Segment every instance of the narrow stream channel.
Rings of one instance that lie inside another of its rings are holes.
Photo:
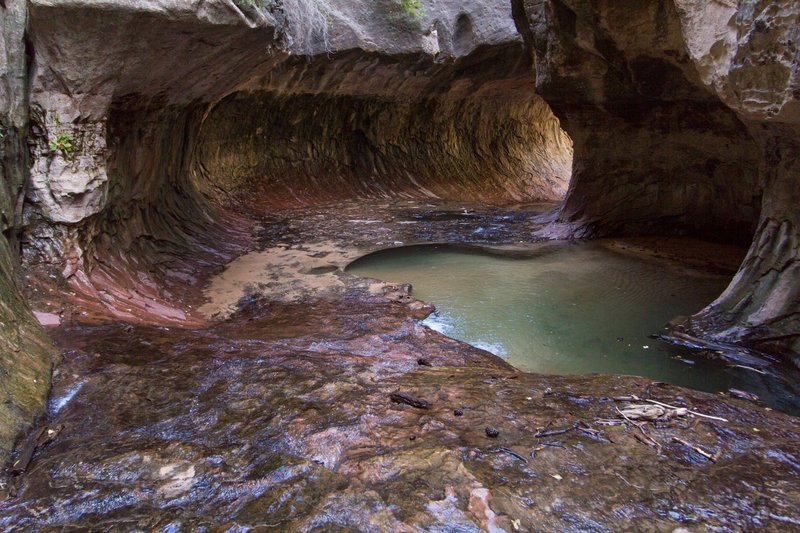
[[[736,388],[757,393],[765,403],[787,412],[800,413],[800,401],[782,379],[754,378],[752,372],[711,360],[692,350],[654,339],[674,317],[696,313],[721,293],[729,282],[729,276],[700,271],[665,262],[616,252],[598,243],[554,243],[535,253],[521,257],[445,245],[414,246],[381,251],[361,258],[346,268],[352,274],[400,283],[412,283],[414,297],[434,303],[438,310],[423,323],[436,330],[496,354],[523,371],[554,374],[614,373],[644,376],[673,384],[711,392]]]

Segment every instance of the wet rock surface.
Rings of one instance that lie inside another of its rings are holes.
[[[800,428],[798,420],[741,402],[625,377],[549,377],[519,374],[485,353],[430,333],[391,306],[355,300],[338,304],[252,308],[233,322],[200,332],[140,327],[69,328],[58,332],[58,344],[70,346],[58,373],[50,424],[65,424],[57,439],[39,452],[27,473],[11,483],[17,497],[4,501],[0,521],[8,529],[58,528],[73,525],[122,530],[134,528],[263,526],[295,530],[312,530],[338,527],[374,531],[459,527],[469,529],[501,527],[507,531],[613,529],[669,530],[682,525],[742,529],[791,529],[799,526],[797,513]],[[631,395],[686,407],[730,422],[688,417],[640,425],[625,421],[616,410],[631,402],[612,399]],[[397,390],[429,402],[426,409],[390,400]],[[537,429],[575,426],[580,428],[537,439]],[[713,460],[672,439],[676,437],[716,456]],[[434,365],[422,368],[415,361],[422,354]],[[317,333],[301,335],[311,322]]]
[[[309,273],[310,277],[339,276],[335,291],[308,291],[298,298],[276,285],[252,289],[238,300],[231,316],[199,328],[117,323],[82,325],[73,321],[52,331],[64,362],[57,368],[46,426],[60,431],[52,441],[39,447],[25,473],[9,479],[0,509],[0,524],[9,529],[25,530],[85,527],[105,530],[271,528],[282,530],[507,530],[615,530],[621,526],[650,531],[700,526],[725,530],[799,528],[800,421],[745,401],[686,390],[639,378],[618,376],[545,376],[519,373],[491,354],[447,338],[419,324],[403,286],[388,286],[340,272]],[[327,208],[318,207],[275,214],[258,230],[256,252],[281,244],[322,257],[318,244],[359,250],[446,238],[519,250],[518,237],[531,231],[532,208],[501,209],[453,204],[410,202],[359,207],[357,203]],[[659,410],[652,418],[633,417],[642,404]],[[503,229],[489,236],[472,230],[494,224]]]
[[[498,253],[526,252],[531,247],[525,238],[542,225],[534,221],[535,216],[545,210],[552,208],[552,204],[525,204],[515,207],[499,208],[477,203],[470,203],[415,200],[395,200],[391,201],[349,201],[334,205],[313,206],[279,211],[261,220],[256,230],[254,249],[228,264],[223,272],[212,278],[204,293],[209,300],[197,310],[208,318],[229,317],[242,301],[256,296],[276,301],[292,301],[338,295],[354,282],[353,276],[344,272],[345,266],[358,257],[377,250],[419,243],[451,242],[477,246],[491,245],[501,247]],[[383,294],[386,298],[406,304],[424,317],[426,308],[410,296],[411,288],[374,282],[370,290]]]

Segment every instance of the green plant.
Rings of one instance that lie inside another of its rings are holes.
[[[49,142],[50,149],[54,152],[61,152],[65,156],[72,152],[74,147],[73,142],[73,136],[68,132],[59,132],[54,139],[50,139]]]
[[[422,29],[421,26],[422,21],[425,16],[425,9],[421,0],[388,0],[386,5],[388,9],[387,12],[389,20],[392,24],[407,31],[418,31]]]
[[[402,11],[407,15],[413,18],[418,19],[423,18],[425,12],[420,0],[399,0],[399,5]]]

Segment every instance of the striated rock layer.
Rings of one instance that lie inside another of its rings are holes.
[[[198,9],[181,2],[32,2],[30,36],[35,53],[32,106],[35,145],[26,213],[29,263],[52,264],[78,292],[103,300],[111,316],[159,315],[178,322],[192,317],[172,301],[169,285],[174,273],[160,256],[201,240],[222,216],[218,206],[248,210],[331,201],[357,196],[407,196],[481,200],[502,203],[561,198],[572,173],[568,197],[545,236],[669,235],[686,234],[737,243],[753,242],[752,252],[728,292],[682,328],[680,337],[691,342],[736,343],[793,357],[797,354],[798,323],[796,210],[792,201],[797,189],[797,9],[790,2],[729,4],[658,1],[613,3],[571,0],[465,6],[448,3],[427,7],[421,19],[400,11],[394,2],[317,4],[302,32],[296,22],[302,6],[291,2],[275,9],[242,8],[231,2],[212,2]],[[61,133],[72,137],[70,152],[49,148]],[[534,54],[532,67],[521,38]],[[189,269],[175,279],[196,278]],[[142,278],[151,289],[133,287]]]
[[[740,3],[737,9],[728,2],[718,2],[714,10],[700,10],[694,1],[679,2],[682,26],[689,50],[706,84],[745,121],[762,154],[759,169],[764,185],[764,197],[760,221],[750,251],[734,281],[723,295],[690,323],[690,327],[703,332],[710,338],[751,343],[768,350],[788,354],[798,365],[800,350],[800,195],[800,6],[795,2],[770,3],[750,1]]]

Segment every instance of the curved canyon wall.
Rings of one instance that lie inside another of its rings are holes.
[[[722,296],[689,322],[688,328],[714,340],[743,342],[788,356],[800,367],[800,218],[800,6],[795,2],[760,2],[751,0],[738,3],[717,1],[712,9],[701,9],[701,3],[689,0],[678,0],[682,27],[689,51],[706,85],[747,123],[749,132],[757,142],[761,155],[759,170],[764,189],[761,217],[751,248],[734,280]]]
[[[204,119],[193,155],[192,176],[200,191],[225,205],[237,200],[252,209],[257,207],[303,205],[360,197],[379,198],[424,197],[497,203],[561,200],[566,192],[571,163],[570,142],[543,101],[531,95],[529,87],[512,80],[469,96],[447,94],[425,99],[390,99],[346,94],[319,94],[237,93],[215,105]],[[247,201],[256,190],[261,201]]]
[[[30,37],[35,54],[32,94],[34,159],[26,205],[27,263],[66,281],[83,308],[81,320],[104,315],[122,319],[185,323],[197,317],[173,301],[183,282],[197,279],[198,263],[221,263],[235,251],[245,225],[230,212],[365,196],[467,199],[504,203],[558,199],[564,195],[570,174],[571,144],[546,104],[531,91],[533,80],[530,59],[513,23],[509,4],[498,2],[473,6],[448,3],[428,8],[422,19],[398,12],[396,2],[342,2],[328,9],[324,31],[301,31],[294,25],[291,2],[269,11],[222,1],[195,6],[165,0],[148,2],[31,2]],[[44,309],[59,314],[70,313],[59,301],[43,301]],[[70,150],[52,148],[65,134],[72,141]]]
[[[661,234],[682,233],[749,243],[760,211],[761,187],[758,172],[759,150],[740,118],[703,85],[685,46],[676,7],[672,1],[623,2],[564,1],[544,2],[526,1],[524,7],[527,19],[522,22],[535,55],[537,90],[551,105],[575,143],[574,174],[570,193],[558,219],[580,235]]]
[[[574,142],[574,172],[570,192],[551,234],[604,235],[681,232],[736,242],[752,242],[750,252],[727,292],[680,328],[680,337],[715,343],[741,343],[796,358],[800,344],[800,308],[798,222],[800,93],[800,7],[794,2],[661,0],[608,2],[585,0],[527,0],[515,2],[515,17],[534,54],[538,92],[549,102]]]

